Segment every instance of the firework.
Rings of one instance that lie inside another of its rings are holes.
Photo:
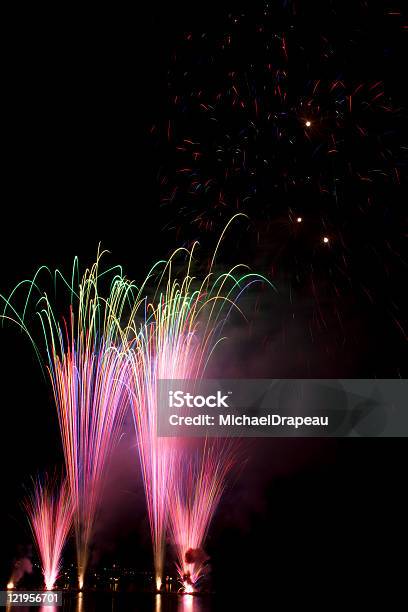
[[[174,502],[168,498],[169,491],[174,491],[179,474],[175,467],[175,459],[180,441],[157,437],[157,385],[159,380],[200,379],[216,346],[223,340],[222,331],[231,309],[238,308],[236,301],[241,293],[253,282],[259,282],[262,277],[243,271],[243,266],[237,266],[228,272],[216,276],[213,270],[217,249],[211,262],[209,271],[200,284],[192,275],[193,247],[191,251],[180,249],[164,264],[150,302],[146,297],[137,300],[124,334],[128,343],[132,411],[135,423],[152,539],[156,582],[157,589],[161,587],[165,542],[169,505]],[[177,257],[184,254],[188,258],[181,281],[174,272]],[[143,286],[140,295],[146,294],[151,273]]]
[[[43,482],[39,479],[35,481],[32,493],[25,499],[24,504],[42,565],[45,587],[48,591],[53,589],[60,572],[62,551],[72,525],[73,511],[74,510],[68,485],[65,479],[61,483],[56,479],[52,480],[47,477]]]
[[[68,320],[58,318],[46,293],[40,291],[36,274],[32,281],[27,281],[29,287],[23,313],[19,313],[12,300],[16,289],[6,301],[4,317],[13,319],[29,335],[41,359],[41,350],[34,341],[26,322],[26,314],[31,294],[35,291],[41,292],[37,308],[45,341],[46,356],[45,363],[52,385],[59,421],[69,490],[74,506],[74,524],[76,540],[79,587],[83,586],[95,520],[101,501],[103,482],[110,453],[119,435],[119,428],[126,405],[125,370],[119,342],[119,323],[128,299],[127,290],[131,290],[131,284],[125,282],[121,275],[114,275],[111,281],[107,299],[102,299],[97,291],[102,278],[112,270],[99,273],[99,254],[97,262],[85,272],[80,282],[75,283],[76,260],[74,264],[71,284],[64,280],[70,291],[70,306]],[[13,312],[10,317],[6,313],[9,308]],[[54,277],[63,277],[57,272]]]
[[[231,247],[241,250],[251,244],[263,266],[288,290],[287,311],[283,321],[283,351],[294,322],[302,320],[305,346],[302,368],[310,369],[310,352],[322,343],[321,353],[332,357],[332,368],[338,368],[339,358],[337,347],[349,345],[348,324],[353,328],[350,307],[370,308],[361,330],[373,319],[372,336],[383,323],[377,307],[386,300],[383,315],[398,334],[401,350],[406,350],[406,305],[402,297],[399,279],[407,272],[403,229],[406,224],[406,114],[395,51],[400,46],[402,13],[384,13],[377,3],[359,2],[344,15],[344,2],[319,3],[319,18],[298,2],[260,2],[257,8],[227,11],[219,7],[209,22],[192,20],[192,30],[175,32],[173,53],[163,57],[167,67],[163,117],[158,117],[150,131],[160,160],[160,190],[163,214],[170,230],[192,238],[209,236],[237,210],[249,214],[252,228],[245,245],[238,241]],[[366,42],[375,40],[372,50],[388,67],[372,73],[373,60],[363,67],[353,63],[371,55]],[[400,376],[400,367],[392,350],[387,360],[393,363],[394,375]],[[370,24],[379,19],[381,37],[372,36]],[[339,24],[344,20],[345,27],[326,27],[321,24]]]
[[[118,326],[117,307],[122,308],[122,279],[116,279],[106,302],[98,297],[97,290],[98,273],[96,264],[85,276],[79,288],[78,321],[71,308],[70,329],[66,331],[66,344],[62,339],[61,327],[57,327],[58,348],[55,342],[56,338],[50,311],[45,314],[53,342],[50,347],[49,369],[57,407],[66,465],[71,492],[76,506],[74,520],[77,543],[79,586],[82,587],[89,556],[89,552],[95,519],[101,501],[102,487],[108,459],[120,433],[119,429],[126,406],[127,397],[125,387],[126,373],[120,348],[117,344]]]
[[[205,441],[200,449],[192,456],[184,450],[178,454],[177,471],[178,477],[173,480],[172,485],[170,511],[170,527],[177,558],[177,569],[184,593],[193,593],[199,586],[201,580],[205,577],[207,556],[204,552],[203,547],[213,515],[219,503],[226,484],[226,477],[234,464],[238,447],[237,442],[221,440]]]
[[[41,351],[30,332],[25,318],[32,292],[41,292],[36,311],[40,319],[46,350],[46,366],[52,385],[59,420],[69,489],[74,505],[74,521],[80,589],[88,562],[95,518],[101,502],[103,481],[110,453],[118,438],[122,419],[126,406],[130,402],[136,431],[153,546],[156,586],[160,589],[163,570],[165,537],[168,524],[168,493],[173,490],[174,464],[178,442],[157,437],[157,382],[164,379],[200,379],[216,346],[223,340],[223,328],[232,310],[240,311],[237,304],[238,297],[253,283],[265,281],[260,275],[249,273],[246,266],[238,265],[227,272],[215,274],[215,262],[219,246],[233,217],[221,235],[208,269],[200,283],[192,274],[196,243],[190,251],[183,248],[176,250],[169,260],[155,264],[140,289],[120,273],[113,275],[106,300],[101,298],[99,292],[102,277],[107,278],[108,272],[99,273],[99,259],[76,283],[77,261],[74,265],[71,283],[63,279],[70,292],[69,317],[61,319],[57,316],[49,298],[38,286],[38,274],[28,284],[27,296],[21,315],[14,303],[16,288],[5,302],[3,317],[13,320],[29,335],[40,358]],[[182,276],[174,272],[178,265],[178,257],[183,257]],[[154,278],[153,290],[149,287]],[[56,272],[55,278],[63,276]]]

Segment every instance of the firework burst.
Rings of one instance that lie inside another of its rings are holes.
[[[66,480],[51,479],[47,477],[42,482],[39,478],[34,482],[33,491],[24,501],[24,506],[27,513],[30,525],[41,562],[45,586],[47,590],[53,589],[60,572],[61,564],[61,555],[72,525],[74,508],[68,485]]]
[[[176,464],[178,477],[172,481],[170,512],[170,528],[177,559],[177,569],[184,592],[190,593],[199,588],[201,579],[205,576],[207,558],[204,552],[203,547],[214,513],[219,503],[226,484],[226,478],[236,460],[238,446],[238,442],[216,439],[212,441],[204,441],[195,454],[188,453],[184,448],[178,455]]]
[[[131,402],[136,430],[151,532],[157,589],[161,587],[166,531],[168,524],[169,505],[173,503],[169,498],[169,491],[174,491],[179,473],[174,463],[181,441],[157,436],[157,386],[159,380],[201,379],[215,347],[223,340],[222,331],[231,310],[238,309],[236,302],[241,293],[252,283],[263,280],[258,275],[249,273],[244,266],[237,266],[228,272],[217,275],[213,271],[217,248],[211,262],[209,271],[200,283],[192,274],[194,247],[190,251],[179,249],[164,263],[150,301],[146,297],[137,300],[124,334],[127,342],[130,373]],[[188,256],[181,279],[174,273],[176,258],[181,255]],[[142,288],[141,295],[146,294],[148,282],[152,277],[151,273]]]
[[[211,19],[191,20],[191,29],[176,31],[172,53],[162,59],[167,62],[167,98],[163,105],[163,116],[156,121],[151,131],[160,161],[160,188],[163,214],[171,231],[196,238],[210,235],[238,210],[250,215],[251,229],[246,246],[238,241],[232,248],[244,249],[251,243],[260,265],[290,292],[287,301],[288,317],[283,321],[284,337],[302,317],[305,345],[318,346],[333,359],[331,368],[338,368],[338,351],[348,350],[353,322],[350,311],[356,304],[367,322],[367,307],[375,320],[372,330],[361,332],[363,342],[367,333],[374,337],[381,315],[399,337],[399,350],[405,350],[407,321],[406,306],[399,279],[406,274],[406,206],[407,167],[406,114],[397,62],[391,60],[391,50],[401,44],[402,13],[385,11],[378,3],[356,2],[352,8],[335,0],[311,11],[305,2],[260,2],[257,7],[228,10],[216,7]],[[358,68],[358,58],[370,56],[379,53],[378,59]],[[371,40],[371,23],[377,23],[384,36]],[[309,351],[304,351],[301,368],[310,368]],[[393,369],[398,361],[393,350],[389,357]],[[379,303],[385,303],[379,316]]]
[[[13,301],[17,287],[6,301],[4,318],[13,319],[29,336],[42,363],[41,349],[33,339],[25,319],[32,293],[40,292],[40,297],[36,306],[45,342],[45,366],[51,380],[59,421],[69,490],[74,506],[74,522],[76,541],[79,585],[82,589],[88,561],[95,519],[101,503],[103,483],[110,452],[118,439],[122,417],[126,407],[125,370],[120,345],[120,319],[127,304],[129,287],[120,274],[114,274],[110,284],[107,299],[102,299],[97,291],[102,279],[115,268],[99,274],[99,254],[96,263],[85,272],[81,280],[75,282],[78,261],[74,262],[72,280],[70,284],[56,271],[54,278],[60,277],[69,288],[70,294],[69,317],[61,319],[57,316],[48,295],[39,289],[37,273],[33,280],[18,285],[29,285],[23,312],[19,313]]]
[[[174,491],[176,450],[181,442],[157,437],[157,385],[160,380],[190,379],[198,380],[203,376],[213,351],[223,339],[224,326],[232,310],[240,311],[236,301],[251,284],[266,281],[263,277],[249,272],[247,266],[237,265],[227,272],[216,274],[215,263],[219,247],[233,216],[221,235],[208,268],[201,281],[194,277],[192,271],[197,243],[189,250],[182,248],[175,251],[168,261],[157,262],[139,289],[120,272],[112,275],[106,299],[101,298],[99,287],[114,269],[99,273],[99,260],[76,281],[77,261],[74,265],[71,284],[58,272],[54,276],[62,278],[70,293],[70,306],[67,318],[59,318],[47,294],[39,289],[37,273],[33,280],[21,283],[5,301],[3,318],[13,320],[28,334],[40,359],[42,352],[29,330],[26,320],[28,305],[33,293],[40,293],[35,310],[39,317],[45,343],[45,366],[52,384],[61,433],[69,490],[73,501],[79,584],[82,589],[89,556],[95,519],[101,503],[104,478],[109,457],[120,433],[120,426],[126,407],[130,403],[135,424],[153,547],[156,585],[160,589],[164,563],[164,549],[169,517],[169,491]],[[28,290],[22,312],[15,305],[16,290],[27,283]],[[198,500],[199,492],[191,492]]]

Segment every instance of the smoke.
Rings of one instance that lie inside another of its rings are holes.
[[[209,558],[205,551],[201,548],[194,549],[190,548],[185,552],[185,556],[184,556],[186,564],[190,564],[197,563],[203,564],[209,560]]]
[[[248,318],[247,322],[234,311],[223,330],[227,340],[220,344],[211,360],[209,376],[217,376],[221,378],[349,378],[358,368],[361,352],[352,339],[360,335],[353,320],[347,320],[347,335],[330,321],[325,328],[315,330],[315,304],[303,296],[292,296],[284,286],[279,286],[279,293],[264,288],[258,296],[248,295],[241,298],[238,305]]]
[[[194,566],[196,563],[196,567],[200,567],[199,577],[194,583],[192,580],[192,576],[190,570],[186,571],[183,576],[183,581],[186,592],[188,592],[187,585],[193,587],[196,592],[198,591],[203,592],[209,589],[210,586],[211,574],[210,558],[202,547],[197,549],[189,548],[184,555],[184,561],[186,565]]]
[[[127,414],[122,428],[123,434],[118,445],[114,450],[110,459],[104,483],[103,494],[95,522],[90,565],[94,566],[102,562],[111,563],[120,561],[125,565],[143,568],[147,565],[151,547],[149,528],[146,513],[146,504],[140,471],[138,449],[131,415]]]
[[[14,562],[13,568],[10,581],[15,588],[21,580],[25,574],[31,574],[33,570],[32,562],[29,558],[25,556],[18,559]]]

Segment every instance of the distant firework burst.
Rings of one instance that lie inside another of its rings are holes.
[[[152,139],[161,163],[159,176],[161,199],[168,228],[184,235],[204,236],[216,231],[234,212],[247,212],[251,228],[249,240],[263,269],[289,287],[288,321],[283,324],[288,325],[298,299],[311,304],[304,325],[309,342],[326,341],[328,330],[332,329],[339,346],[349,341],[346,328],[350,302],[360,304],[375,315],[386,318],[400,345],[408,336],[405,304],[399,279],[407,274],[406,243],[406,206],[407,165],[406,114],[399,91],[401,76],[391,58],[403,37],[402,13],[381,3],[356,2],[351,11],[348,4],[337,0],[329,3],[264,2],[249,8],[215,9],[213,18],[199,19],[180,31],[167,60],[167,98],[163,106],[163,120],[152,126]],[[372,38],[378,23],[382,38]],[[332,336],[325,350],[334,351]]]
[[[162,180],[163,203],[174,204],[173,212],[182,212],[187,223],[193,222],[204,229],[216,229],[232,215],[240,210],[272,222],[280,212],[300,209],[307,190],[319,198],[314,207],[330,221],[327,198],[333,201],[334,214],[339,214],[334,203],[344,197],[343,185],[351,180],[364,189],[365,195],[380,181],[399,184],[402,148],[395,119],[401,116],[402,108],[394,103],[383,79],[360,80],[351,70],[330,68],[338,42],[320,33],[313,56],[308,56],[303,47],[309,42],[291,3],[279,13],[276,5],[265,2],[264,10],[218,15],[219,27],[204,31],[198,27],[181,35],[168,64],[168,122],[159,133],[159,126],[153,126],[152,132],[168,141],[163,147],[168,154],[163,163]],[[318,77],[317,66],[325,76]],[[330,20],[337,19],[334,11]],[[350,39],[350,46],[358,43]]]
[[[33,481],[33,490],[24,501],[24,505],[28,518],[41,563],[45,587],[48,591],[53,589],[61,568],[61,555],[72,525],[74,507],[67,481],[64,479],[44,477]]]

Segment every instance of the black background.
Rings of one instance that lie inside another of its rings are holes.
[[[149,126],[165,117],[166,63],[181,33],[194,27],[215,28],[230,7],[212,7],[199,3],[194,5],[152,9],[138,7],[134,16],[99,8],[92,13],[21,8],[3,19],[4,49],[2,83],[2,188],[0,224],[1,291],[4,295],[21,279],[31,277],[40,264],[69,269],[75,254],[86,265],[93,261],[99,242],[112,252],[108,262],[124,264],[130,277],[141,278],[150,264],[176,246],[173,234],[163,230],[157,176],[159,169],[158,150],[150,146]],[[315,448],[315,441],[282,441],[272,450],[273,441],[263,441],[254,451],[257,456],[252,472],[260,470],[259,489],[250,487],[251,499],[245,497],[245,471],[238,489],[226,494],[225,511],[217,513],[208,546],[213,561],[214,581],[219,592],[262,591],[289,596],[329,586],[332,598],[357,586],[363,593],[398,583],[398,568],[404,564],[406,521],[406,441],[355,439],[334,441]],[[0,534],[1,580],[5,583],[16,547],[30,540],[19,504],[23,485],[28,476],[61,461],[59,435],[50,392],[26,338],[8,326],[1,330],[2,515]],[[280,367],[279,376],[397,376],[406,366],[406,348],[380,311],[364,311],[365,305],[356,305],[357,327],[365,326],[358,355],[353,362],[353,348],[335,354],[328,366],[326,354],[314,349],[312,371]],[[394,86],[397,90],[403,62],[398,46],[391,50],[391,60],[384,66],[381,13],[373,12],[372,21],[364,24],[368,34],[351,61],[363,75],[376,69],[382,78],[391,65],[395,71]],[[111,557],[149,569],[149,541],[130,554],[124,537]],[[304,22],[317,32],[325,15],[319,2],[313,9],[303,11]],[[358,18],[360,2],[354,2],[354,11],[339,12],[339,36],[347,37],[346,25]],[[260,367],[247,374],[274,377],[275,371],[266,354]],[[137,533],[138,525],[129,516],[128,534]],[[291,470],[280,467],[286,460],[293,463]],[[242,505],[242,513],[231,508]]]

